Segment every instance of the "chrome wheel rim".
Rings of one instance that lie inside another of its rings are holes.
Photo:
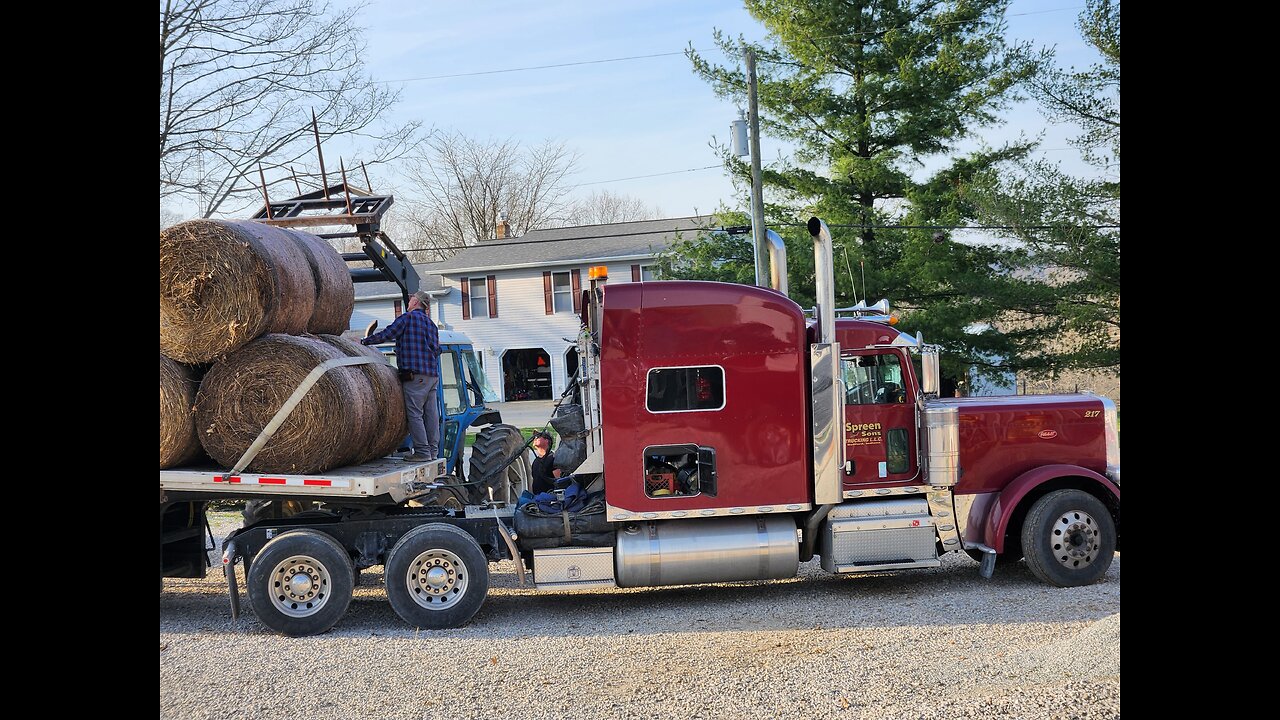
[[[1062,514],[1052,525],[1049,540],[1055,557],[1060,564],[1069,569],[1076,570],[1087,568],[1097,559],[1101,543],[1100,529],[1095,519],[1087,513],[1079,510],[1073,510]]]
[[[406,572],[405,580],[410,595],[419,606],[432,610],[446,610],[456,605],[465,596],[468,585],[467,573],[460,557],[452,552],[444,549],[431,549],[419,554],[410,564]]]
[[[325,566],[314,558],[303,555],[291,556],[277,564],[271,574],[271,593],[272,603],[279,612],[290,617],[308,617],[320,611],[328,601],[332,585],[329,571]]]

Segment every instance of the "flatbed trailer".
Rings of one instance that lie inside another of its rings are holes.
[[[216,550],[206,517],[209,502],[221,500],[294,500],[312,508],[287,517],[262,519],[232,532],[223,542],[222,555],[234,619],[239,613],[239,592],[234,569],[237,559],[244,564],[249,599],[258,618],[271,629],[293,636],[323,633],[344,615],[361,568],[386,565],[388,578],[404,575],[403,582],[387,582],[388,598],[399,615],[415,627],[452,627],[472,617],[488,591],[488,563],[512,558],[517,554],[509,531],[512,508],[411,506],[412,500],[429,495],[446,481],[444,459],[415,464],[391,457],[321,473],[301,475],[244,473],[231,475],[215,467],[193,467],[160,471],[161,587],[164,577],[204,577],[210,564],[209,552]]]

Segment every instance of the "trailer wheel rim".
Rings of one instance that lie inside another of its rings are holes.
[[[271,574],[271,600],[276,609],[286,616],[298,618],[311,616],[319,612],[329,600],[332,584],[329,571],[324,564],[309,556],[295,555],[287,558],[276,565]]]
[[[440,549],[431,549],[420,554],[409,564],[405,579],[410,595],[420,606],[432,610],[446,610],[456,605],[465,596],[468,585],[467,571],[460,557],[451,551]]]
[[[1087,568],[1097,559],[1102,540],[1099,525],[1091,515],[1081,510],[1072,510],[1062,514],[1052,525],[1049,539],[1054,556],[1060,564],[1069,569],[1076,570]]]

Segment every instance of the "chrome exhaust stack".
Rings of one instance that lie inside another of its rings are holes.
[[[785,296],[789,296],[788,291],[788,276],[785,244],[781,237],[773,230],[766,230],[766,239],[770,262],[770,286]]]
[[[817,317],[820,333],[820,343],[831,343],[835,341],[834,331],[835,309],[834,277],[833,272],[833,245],[831,236],[827,225],[817,217],[811,217],[807,224],[807,228],[814,240]]]

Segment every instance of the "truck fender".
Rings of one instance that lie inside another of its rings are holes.
[[[1004,542],[1008,525],[1023,499],[1036,488],[1048,482],[1065,477],[1075,477],[1084,478],[1099,486],[1113,497],[1113,503],[1118,506],[1120,499],[1120,488],[1103,475],[1080,466],[1067,464],[1055,464],[1035,468],[1020,475],[1001,491],[988,512],[983,528],[984,542],[998,553],[1004,552]]]

